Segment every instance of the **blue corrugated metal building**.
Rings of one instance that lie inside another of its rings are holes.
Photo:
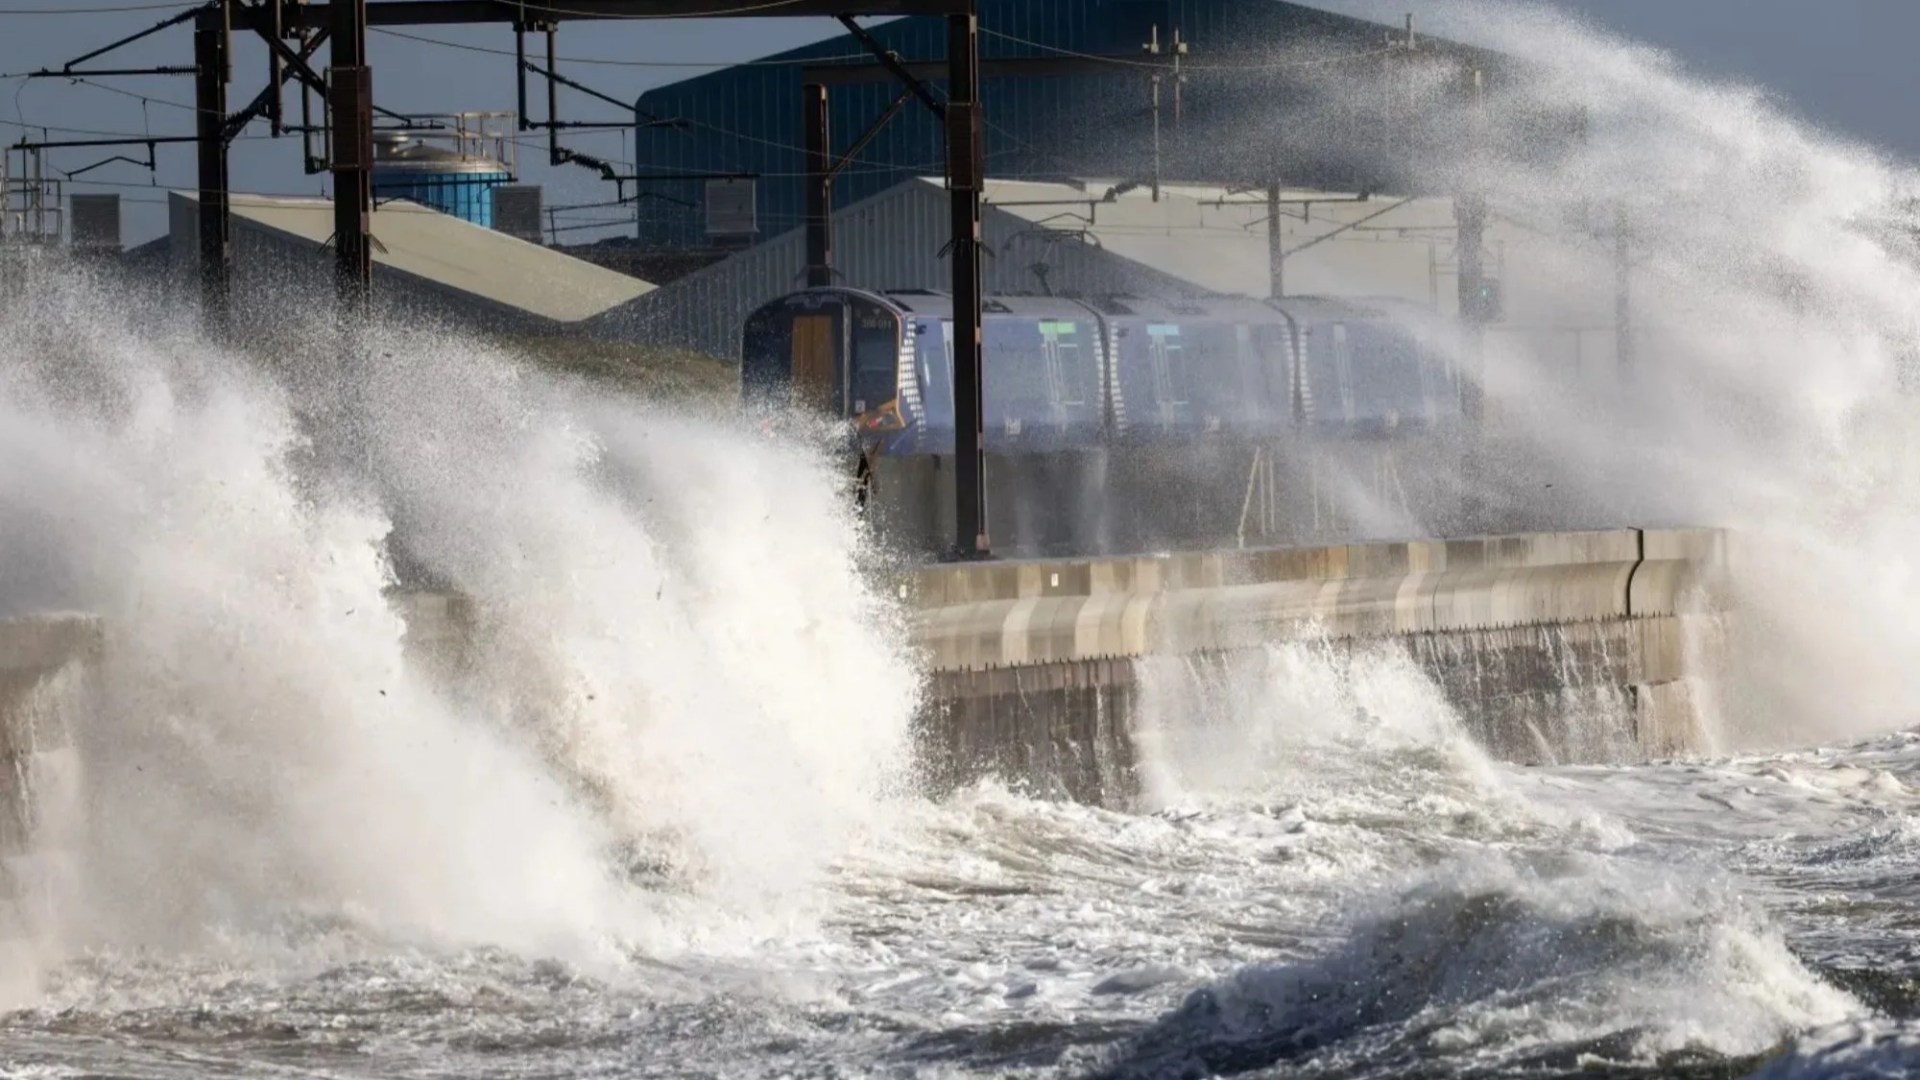
[[[1170,86],[1162,90],[1160,173],[1168,180],[1264,181],[1274,161],[1286,161],[1288,184],[1337,189],[1383,186],[1376,157],[1331,151],[1387,129],[1354,116],[1351,139],[1308,138],[1286,129],[1289,109],[1303,90],[1282,73],[1284,49],[1326,46],[1362,65],[1386,51],[1391,28],[1277,0],[979,0],[982,60],[1073,55],[1138,56],[1155,33],[1165,48],[1176,29],[1191,46],[1177,132]],[[650,91],[637,102],[646,116],[681,123],[638,131],[635,157],[642,171],[757,173],[757,234],[762,240],[804,223],[803,64],[872,61],[852,36],[843,36]],[[1150,71],[1116,62],[1107,73],[983,79],[988,174],[1002,178],[1149,177],[1154,167]],[[872,196],[914,175],[939,175],[943,165],[939,122],[930,112],[911,102],[835,180],[834,203],[839,208]],[[708,244],[703,181],[651,181],[639,209],[639,240],[658,247],[693,247]],[[901,88],[892,81],[833,86],[830,95],[830,143],[838,154],[895,98]],[[876,24],[869,29],[884,46],[907,60],[941,61],[947,52],[944,20],[918,16]]]

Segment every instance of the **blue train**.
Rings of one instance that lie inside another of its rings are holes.
[[[1174,443],[1261,442],[1301,435],[1336,440],[1402,438],[1456,427],[1462,416],[1458,374],[1431,315],[1399,302],[1298,298],[1264,301],[1230,298],[1177,302],[1125,298],[1006,297],[988,299],[983,315],[984,447],[991,454],[1021,455]],[[808,289],[777,298],[750,313],[743,331],[742,388],[747,404],[801,405],[852,421],[865,453],[884,456],[952,454],[954,445],[952,298],[938,292],[874,292],[834,287]]]

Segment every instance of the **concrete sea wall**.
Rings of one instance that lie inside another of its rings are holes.
[[[1726,537],[1715,530],[1628,530],[1235,551],[1118,559],[963,565],[924,570],[901,579],[901,596],[916,608],[915,635],[933,675],[929,706],[919,725],[933,777],[940,785],[962,784],[989,774],[1041,794],[1105,804],[1121,803],[1138,789],[1143,677],[1189,682],[1194,695],[1263,661],[1275,643],[1316,642],[1335,654],[1398,648],[1434,681],[1477,739],[1497,756],[1520,762],[1623,761],[1681,754],[1701,744],[1695,701],[1700,679],[1718,662],[1710,653],[1725,595]]]

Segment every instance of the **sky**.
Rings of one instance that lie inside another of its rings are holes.
[[[1520,0],[1562,9],[1603,29],[1668,51],[1700,76],[1761,86],[1791,110],[1835,134],[1873,144],[1903,159],[1920,160],[1920,127],[1910,122],[1911,102],[1920,99],[1920,66],[1911,62],[1911,43],[1920,33],[1920,0]],[[160,0],[0,0],[0,142],[20,139],[25,124],[114,133],[192,134],[191,77],[115,78],[84,82],[8,78],[19,72],[60,65],[73,56],[150,26],[188,5]],[[838,24],[814,18],[567,24],[560,33],[561,70],[623,101],[650,87],[836,34]],[[412,113],[513,109],[516,103],[511,31],[498,26],[408,30],[414,40],[376,29],[368,38],[377,102]],[[158,147],[156,172],[120,161],[89,171],[67,191],[120,191],[128,243],[139,243],[165,231],[164,190],[193,187],[196,162],[192,145]],[[235,190],[321,195],[326,177],[305,175],[297,142],[245,136],[234,144],[230,161]],[[1460,3],[1435,0],[1312,0],[1312,6],[1397,24],[1411,11],[1423,30],[1471,41],[1475,32]],[[612,198],[612,188],[580,168],[548,169],[543,142],[528,135],[519,147],[522,180],[545,185],[548,206],[597,203]],[[182,25],[112,54],[115,67],[191,63],[191,30]],[[232,106],[245,104],[265,81],[265,47],[237,36]],[[619,133],[567,133],[567,144],[617,162],[631,154]],[[117,154],[144,155],[141,148],[63,150],[48,159],[58,169],[75,170]],[[620,209],[585,206],[562,215],[575,229],[562,239],[591,239],[594,222],[619,217]],[[620,119],[620,109],[564,93],[561,113],[570,119]],[[55,129],[53,137],[88,137]]]

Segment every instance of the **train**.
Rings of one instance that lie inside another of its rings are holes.
[[[1094,485],[1100,504],[1176,503],[1161,516],[1183,522],[1212,521],[1212,533],[1187,540],[1217,540],[1237,509],[1241,534],[1261,471],[1274,484],[1271,456],[1320,460],[1335,446],[1406,447],[1440,443],[1465,424],[1459,371],[1443,320],[1404,300],[1311,297],[1273,299],[1032,296],[996,295],[982,302],[982,443],[992,474],[1038,477],[1021,500],[1045,509]],[[894,483],[934,493],[918,500],[921,517],[940,514],[939,472],[955,450],[953,297],[936,291],[872,291],[838,286],[807,288],[775,298],[750,312],[742,330],[741,391],[744,407],[831,416],[844,423],[864,484],[878,473],[907,478]],[[1196,493],[1202,486],[1218,489],[1209,504]],[[943,526],[928,520],[920,530],[935,535]]]
[[[1408,303],[1325,298],[1162,300],[1112,296],[1095,298],[995,296],[983,302],[983,448],[990,453],[1047,453],[1101,445],[1263,439],[1304,432],[1322,438],[1402,437],[1458,424],[1462,417],[1459,379],[1437,322]],[[750,313],[742,332],[742,391],[749,404],[803,405],[850,421],[868,452],[882,456],[954,453],[952,299],[947,293],[808,288],[776,298]]]

